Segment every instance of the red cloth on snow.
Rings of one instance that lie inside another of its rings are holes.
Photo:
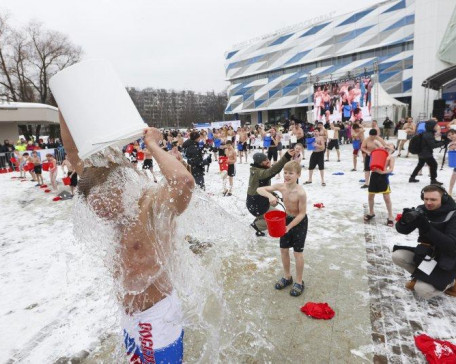
[[[305,305],[301,307],[301,311],[305,314],[314,318],[327,320],[333,318],[335,314],[335,313],[331,307],[326,303],[317,303],[309,302],[305,304]]]
[[[429,363],[434,364],[450,364],[456,363],[456,345],[452,344],[451,342],[434,339],[424,334],[415,337],[415,345],[419,348],[426,358]]]

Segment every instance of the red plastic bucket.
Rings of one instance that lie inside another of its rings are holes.
[[[144,152],[139,152],[138,150],[137,156],[137,160],[144,160]]]
[[[65,177],[63,178],[62,179],[62,180],[65,186],[66,184],[66,186],[70,185],[71,179],[70,177]]]
[[[34,164],[32,163],[28,163],[22,168],[26,171],[32,171],[34,168]]]
[[[43,164],[42,162],[42,169],[45,171],[49,171],[51,165],[52,164],[48,162],[44,162]]]
[[[376,169],[381,169],[383,172],[385,169],[386,161],[388,156],[388,152],[386,150],[382,149],[376,149],[371,152],[370,159],[370,168],[371,170]]]
[[[219,162],[219,168],[221,172],[223,171],[227,171],[228,169],[228,157],[224,156],[220,156],[218,160]]]
[[[282,237],[286,232],[286,213],[282,211],[276,210],[267,212],[264,216],[267,224],[269,235],[272,237]]]

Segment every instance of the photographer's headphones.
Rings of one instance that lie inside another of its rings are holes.
[[[424,190],[425,188],[430,186],[438,188],[439,190],[443,192],[442,196],[441,197],[441,203],[444,204],[449,201],[449,195],[445,189],[445,188],[435,184],[431,184],[431,185],[424,187],[421,191],[421,198],[424,202]]]

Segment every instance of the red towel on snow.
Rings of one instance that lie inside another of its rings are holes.
[[[415,344],[421,351],[425,356],[428,362],[432,364],[445,364],[456,363],[456,345],[452,344],[451,342],[438,340],[432,338],[424,334],[415,337]]]
[[[326,303],[317,303],[309,302],[305,304],[305,305],[301,307],[301,312],[309,316],[312,316],[313,318],[322,319],[328,320],[334,317],[335,313],[331,307]]]
[[[61,199],[61,197],[59,196],[57,196],[53,198],[53,201],[60,201]]]

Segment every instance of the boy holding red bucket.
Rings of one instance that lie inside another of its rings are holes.
[[[304,188],[296,183],[301,173],[301,167],[298,161],[288,161],[284,167],[284,183],[275,184],[271,186],[259,187],[257,190],[258,194],[267,198],[272,206],[277,205],[278,199],[272,192],[277,191],[281,193],[284,202],[286,215],[286,225],[284,235],[280,237],[280,249],[282,262],[284,271],[284,275],[275,285],[276,289],[281,290],[288,286],[293,284],[290,294],[295,297],[299,296],[304,292],[303,271],[304,265],[303,250],[308,228],[308,219],[306,213],[307,198]],[[296,266],[296,281],[294,284],[290,270],[290,260],[289,249],[293,247]]]

